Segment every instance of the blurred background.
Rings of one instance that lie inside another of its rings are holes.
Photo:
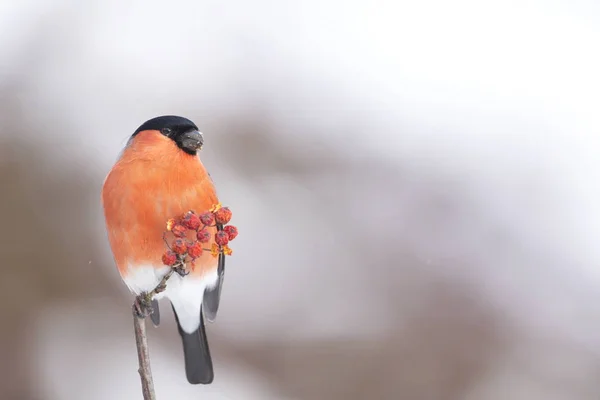
[[[4,228],[0,236],[0,400],[142,399],[130,311],[132,298],[116,272],[106,238],[100,200],[102,182],[131,133],[145,120],[163,114],[183,115],[195,121],[206,136],[202,157],[240,231],[228,267],[219,319],[207,328],[217,377],[211,386],[190,386],[184,377],[182,349],[170,310],[164,302],[161,328],[148,328],[157,399],[430,400],[594,400],[600,397],[600,212],[600,73],[600,5],[596,0],[374,1],[124,1],[26,0],[0,3],[0,214]]]

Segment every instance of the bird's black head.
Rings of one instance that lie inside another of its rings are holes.
[[[177,116],[161,116],[149,120],[144,123],[132,134],[132,139],[140,132],[148,130],[157,130],[163,135],[173,140],[180,149],[189,154],[196,155],[198,150],[203,146],[203,135],[198,130],[197,126],[191,121],[185,118]]]

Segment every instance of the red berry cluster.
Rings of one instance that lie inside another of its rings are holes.
[[[165,265],[173,266],[178,262],[184,264],[189,261],[193,264],[195,259],[199,258],[204,251],[210,251],[212,255],[216,257],[220,254],[231,255],[232,251],[228,245],[231,240],[235,239],[238,234],[237,227],[230,225],[225,225],[231,220],[232,214],[229,208],[217,204],[208,211],[198,215],[193,211],[188,212],[180,218],[167,220],[167,231],[163,236],[168,248],[162,257],[162,261]],[[211,239],[211,234],[207,228],[217,227],[218,229],[214,236],[214,242],[210,249],[203,247],[203,243],[208,243]],[[175,238],[169,243],[167,236],[169,231]]]

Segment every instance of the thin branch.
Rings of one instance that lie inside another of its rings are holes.
[[[137,314],[136,307],[134,304],[133,309],[134,326],[137,351],[138,355],[139,367],[138,371],[140,375],[144,400],[156,400],[153,380],[150,363],[145,321],[145,317],[139,317]]]
[[[144,400],[156,400],[150,362],[145,322],[146,316],[152,312],[151,303],[155,295],[165,290],[167,281],[175,271],[182,275],[186,274],[185,267],[185,259],[180,257],[177,262],[164,276],[153,291],[146,293],[141,293],[136,299],[132,309],[134,324],[134,328],[139,366],[138,370],[141,380],[143,396]]]

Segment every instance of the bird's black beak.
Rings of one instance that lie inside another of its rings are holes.
[[[203,143],[203,134],[200,132],[195,130],[183,133],[176,141],[180,148],[184,151],[189,154],[196,155],[197,151],[202,149]]]

